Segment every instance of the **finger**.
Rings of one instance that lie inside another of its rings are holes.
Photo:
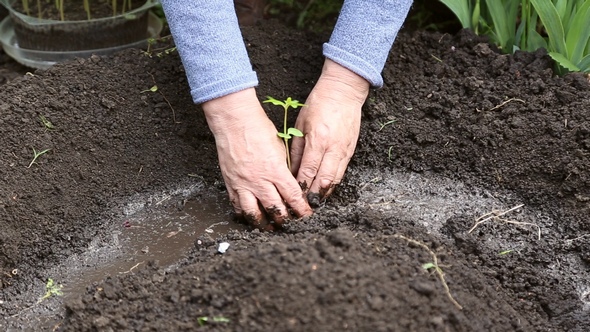
[[[311,184],[310,189],[310,194],[317,194],[319,199],[324,199],[326,195],[334,184],[337,176],[341,160],[345,157],[337,153],[333,153],[327,152],[322,161],[321,165],[315,178]],[[314,204],[316,199],[314,196]]]
[[[262,228],[266,226],[266,219],[261,211],[256,198],[251,192],[243,190],[244,191],[238,191],[238,199],[240,203],[240,207],[242,214],[246,221],[255,227]]]
[[[313,182],[317,175],[324,155],[325,149],[322,145],[316,146],[311,142],[315,141],[306,136],[304,150],[302,156],[300,165],[299,165],[296,179],[300,186],[305,191],[309,191]]]
[[[298,184],[294,179],[290,179],[287,181],[281,181],[275,184],[276,187],[285,203],[290,207],[295,216],[299,218],[308,216],[314,213],[313,211],[308,203],[305,198],[304,193]]]
[[[292,167],[291,171],[293,175],[297,175],[301,163],[305,147],[305,139],[302,137],[293,137],[290,149],[291,163]]]
[[[320,193],[320,197],[325,200],[326,199],[333,193],[337,186],[341,183],[347,168],[350,161],[350,158],[346,158],[342,160],[341,160],[339,164],[338,170],[335,177],[334,181],[328,190],[324,195],[321,195],[321,191]]]
[[[289,219],[289,215],[286,207],[277,190],[274,186],[270,185],[270,188],[263,188],[265,189],[260,191],[263,192],[270,193],[265,195],[260,195],[258,199],[261,205],[264,209],[271,220],[278,225],[282,225],[285,221]]]

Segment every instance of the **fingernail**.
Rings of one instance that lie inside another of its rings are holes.
[[[319,193],[310,193],[312,192],[308,193],[307,197],[309,205],[313,208],[316,208],[320,206],[320,197]]]

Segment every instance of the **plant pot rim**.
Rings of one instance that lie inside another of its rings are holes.
[[[148,38],[156,38],[160,33],[163,27],[162,21],[154,14],[150,12],[148,14],[148,29],[146,39],[141,40],[133,43],[112,47],[99,49],[76,51],[44,51],[19,48],[14,31],[13,22],[11,17],[6,17],[0,24],[0,44],[4,49],[7,54],[18,62],[28,67],[39,69],[46,69],[59,62],[75,58],[86,58],[92,55],[108,55],[127,48],[138,48],[145,47]]]
[[[116,19],[121,19],[132,18],[136,14],[144,12],[150,9],[159,3],[159,0],[145,0],[144,5],[122,14],[98,18],[93,18],[89,20],[64,20],[66,21],[47,19],[40,19],[33,16],[29,16],[18,11],[13,8],[11,4],[18,0],[0,0],[0,4],[4,5],[9,10],[10,14],[25,22],[30,25],[40,26],[43,25],[71,24],[76,23],[107,21],[110,21]]]

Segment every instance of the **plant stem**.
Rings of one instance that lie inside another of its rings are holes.
[[[286,152],[287,158],[287,163],[289,171],[291,171],[291,164],[289,147],[288,142],[288,138],[284,137],[283,139],[285,143]],[[287,135],[287,117],[289,105],[284,105],[284,127],[283,131],[284,135]]]

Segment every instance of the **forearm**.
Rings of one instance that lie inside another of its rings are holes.
[[[177,47],[183,63],[191,90],[191,94],[195,103],[201,103],[258,85],[256,74],[252,69],[239,27],[232,0],[221,0],[217,1],[203,0],[161,0],[162,4]]]
[[[345,0],[338,20],[329,42],[324,45],[324,55],[329,59],[349,69],[364,78],[374,87],[381,87],[383,83],[381,72],[393,43],[408,13],[413,0]]]

